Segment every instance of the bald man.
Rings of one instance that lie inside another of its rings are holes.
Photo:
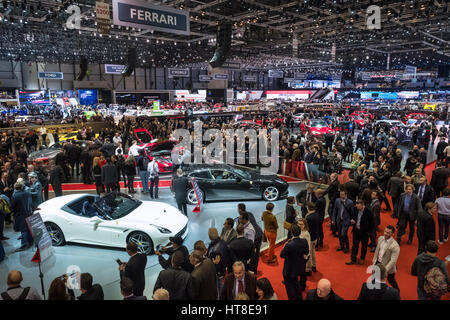
[[[17,270],[12,270],[9,274],[7,280],[8,290],[4,292],[0,295],[0,300],[42,300],[41,297],[35,288],[25,287],[27,288],[22,288],[20,285],[23,279],[21,272]]]
[[[335,294],[331,287],[331,282],[327,279],[323,278],[318,282],[317,287],[317,289],[313,289],[308,291],[306,298],[306,300],[345,300],[336,294]]]

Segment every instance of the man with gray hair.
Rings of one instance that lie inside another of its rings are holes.
[[[234,300],[238,294],[245,293],[249,296],[250,300],[255,300],[257,295],[256,294],[256,277],[254,274],[247,271],[245,269],[244,263],[240,261],[236,261],[232,267],[232,272],[228,274],[225,278],[224,285],[220,296],[220,300]]]
[[[194,250],[190,256],[190,263],[195,267],[191,274],[192,278],[192,282],[194,294],[194,299],[199,300],[217,300],[218,293],[216,283],[217,285],[217,278],[216,269],[214,263],[208,258],[204,256],[202,251],[198,250]]]
[[[29,191],[25,190],[25,185],[23,181],[17,181],[14,186],[15,191],[12,197],[11,204],[12,211],[14,212],[14,230],[17,232],[21,232],[21,247],[15,250],[17,252],[22,251],[27,249],[32,246],[33,242],[32,237],[29,231],[27,224],[26,219],[32,215],[31,200],[31,195]]]
[[[169,300],[170,296],[169,297],[169,293],[166,289],[162,288],[158,288],[154,293],[152,298],[154,299],[152,300]]]

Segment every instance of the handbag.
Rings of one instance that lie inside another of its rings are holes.
[[[293,224],[286,221],[284,221],[283,226],[285,229],[290,230],[292,225]]]

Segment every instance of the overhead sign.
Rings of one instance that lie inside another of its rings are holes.
[[[243,77],[243,81],[246,82],[257,82],[257,76],[249,75],[244,75]]]
[[[101,1],[96,1],[96,15],[97,29],[98,33],[107,35],[110,34],[111,24],[110,13],[109,4],[109,0],[99,0]]]
[[[199,75],[199,81],[206,82],[213,80],[213,76],[207,75]]]
[[[240,69],[241,67],[240,63],[236,62],[230,62],[226,61],[226,63],[225,61],[221,67],[223,68],[232,69]]]
[[[190,69],[188,68],[168,68],[168,76],[169,78],[178,77],[189,77],[190,75]]]
[[[51,238],[43,221],[39,213],[36,213],[26,219],[27,224],[33,238],[40,252],[40,257],[41,261],[45,261],[48,258],[53,254],[52,242]]]
[[[269,70],[268,75],[269,73],[269,77],[274,78],[283,78],[284,74],[284,72],[282,71],[273,70]]]
[[[299,80],[303,80],[307,78],[307,74],[305,73],[296,72],[295,74],[294,72],[294,79]]]
[[[127,66],[123,65],[105,64],[105,73],[108,74],[122,74],[122,72],[125,68]]]
[[[39,72],[38,74],[38,78],[41,79],[63,79],[63,73],[61,72]]]
[[[284,83],[289,83],[294,81],[294,78],[284,78]]]
[[[228,80],[228,74],[214,74],[214,80]]]
[[[189,16],[189,12],[181,10],[175,9],[171,7],[156,5],[145,2],[134,0],[113,0],[113,18],[114,24],[124,26],[146,29],[183,35],[190,35]]]
[[[405,66],[405,73],[408,74],[414,74],[414,75],[416,74],[417,68],[413,66]]]

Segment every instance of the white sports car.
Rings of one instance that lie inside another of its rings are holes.
[[[187,225],[188,219],[176,208],[165,203],[149,201],[141,201],[121,193],[110,193],[102,197],[92,194],[79,194],[57,197],[43,203],[36,209],[40,213],[52,240],[53,246],[61,246],[67,242],[71,242],[104,246],[126,248],[127,243],[131,241],[138,244],[139,253],[150,254],[157,245],[168,246],[169,238],[178,235],[184,239],[188,231]]]

